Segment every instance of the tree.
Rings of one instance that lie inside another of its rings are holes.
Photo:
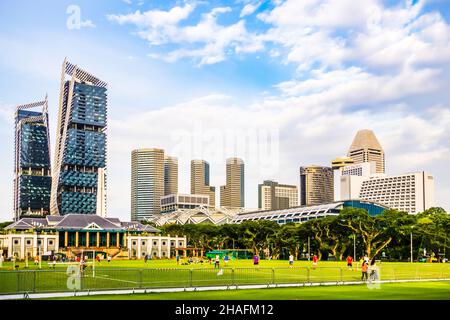
[[[281,247],[286,247],[289,251],[289,253],[294,255],[298,259],[298,255],[300,246],[299,225],[292,223],[287,223],[289,224],[282,225],[279,229],[275,237],[276,247],[280,248]]]
[[[406,213],[393,210],[386,210],[383,214],[375,216],[370,216],[366,210],[353,208],[344,208],[338,217],[339,221],[339,224],[347,228],[356,234],[359,235],[363,242],[366,254],[370,258],[377,256],[393,239],[398,234],[399,230],[408,230],[408,226],[412,225],[414,220]]]

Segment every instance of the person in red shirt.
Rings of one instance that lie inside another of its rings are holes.
[[[313,269],[315,269],[317,265],[318,261],[318,258],[315,254],[313,257]]]
[[[348,256],[346,260],[347,260],[347,266],[349,269],[353,269],[352,266],[352,264],[353,260],[351,256]]]

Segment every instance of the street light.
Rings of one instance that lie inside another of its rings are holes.
[[[414,226],[411,226],[410,239],[410,262],[413,263],[413,235],[412,233]]]
[[[310,261],[310,238],[308,235],[308,261]]]
[[[356,234],[353,234],[353,239],[354,249],[353,260],[356,261]]]

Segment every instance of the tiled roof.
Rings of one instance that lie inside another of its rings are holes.
[[[135,231],[155,233],[159,233],[160,231],[152,226],[134,222],[122,222],[117,218],[104,218],[97,215],[75,214],[69,214],[62,216],[48,216],[45,218],[23,218],[9,225],[4,229],[13,230],[40,229],[44,228],[49,229],[63,230],[74,229],[78,230],[87,229],[94,229],[110,231]]]

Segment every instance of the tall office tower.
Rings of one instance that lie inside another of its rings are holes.
[[[106,217],[106,151],[107,139],[106,135],[107,123],[107,84],[89,73],[72,64],[65,59],[62,66],[58,122],[51,195],[51,215],[64,215],[72,213],[83,214],[95,214]]]
[[[245,205],[244,182],[244,163],[242,159],[236,158],[228,158],[226,165],[226,185],[220,187],[220,193],[221,207],[236,208],[243,208]]]
[[[326,203],[334,202],[334,193],[333,170],[329,167],[312,165],[310,166],[300,167],[300,205],[316,205]]]
[[[19,106],[16,108],[15,121],[15,158],[14,181],[14,218],[16,221],[25,216],[44,216],[50,213],[51,172],[50,159],[48,116],[48,102],[46,96],[44,101]],[[28,110],[42,107],[42,111]]]
[[[161,213],[160,203],[161,199],[164,195],[164,150],[160,149],[153,148],[149,149],[141,149],[133,150],[131,156],[131,221],[140,221]]]
[[[348,156],[353,159],[355,164],[374,161],[376,162],[376,173],[385,173],[385,155],[383,150],[373,131],[369,130],[361,130],[357,132],[348,152]]]
[[[191,194],[201,194],[209,196],[209,205],[214,208],[215,206],[215,187],[210,186],[210,170],[209,163],[204,160],[191,160]]]
[[[177,194],[178,192],[178,158],[170,156],[165,156],[164,161],[164,195]]]
[[[258,208],[265,210],[273,210],[286,209],[292,207],[298,206],[298,190],[297,186],[280,184],[274,181],[265,180],[262,184],[258,184]]]

